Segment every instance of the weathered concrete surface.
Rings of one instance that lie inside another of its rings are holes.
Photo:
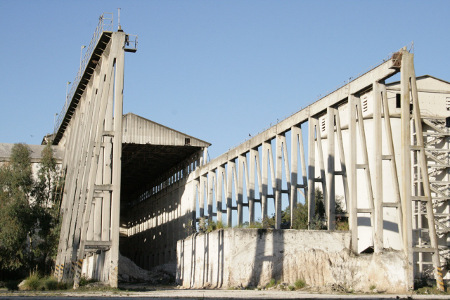
[[[397,292],[406,292],[406,276],[402,252],[387,252],[379,255],[369,254],[356,256],[350,253],[350,234],[345,232],[282,230],[242,229],[235,228],[215,231],[207,234],[199,234],[191,236],[178,242],[177,249],[177,282],[180,286],[193,288],[206,287],[233,287],[262,286],[267,284],[271,279],[292,284],[298,279],[302,279],[310,286],[338,285],[348,289],[359,291],[368,291],[375,287],[378,291]]]
[[[143,291],[134,291],[130,290],[118,291],[103,291],[91,292],[87,291],[67,292],[48,292],[44,291],[24,292],[4,292],[0,291],[0,298],[5,299],[18,300],[41,299],[45,300],[52,299],[68,299],[72,300],[97,299],[103,299],[108,298],[109,300],[138,299],[212,299],[217,300],[240,299],[332,299],[375,299],[379,300],[384,299],[406,299],[410,300],[415,299],[434,299],[439,300],[444,299],[448,299],[448,295],[415,295],[410,293],[406,294],[337,294],[315,293],[300,291],[290,291],[268,290],[264,291],[250,290],[214,290],[158,289],[150,288],[149,290]]]

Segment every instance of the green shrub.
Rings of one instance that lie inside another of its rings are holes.
[[[294,284],[296,290],[297,289],[301,289],[305,287],[306,286],[306,282],[302,279],[297,279],[299,280],[296,280]]]
[[[266,288],[271,288],[277,285],[277,283],[275,279],[273,277],[266,286]]]
[[[224,229],[225,227],[222,221],[217,221],[216,226],[217,229]]]
[[[43,279],[43,285],[46,291],[47,290],[55,290],[59,289],[59,284],[56,278],[50,276]]]
[[[41,282],[39,274],[36,272],[34,272],[30,274],[30,276],[25,279],[25,283],[24,284],[26,289],[29,290],[36,290],[40,289],[41,285]]]
[[[81,287],[86,286],[86,285],[97,282],[97,280],[93,279],[89,279],[83,276],[80,278],[79,285]]]

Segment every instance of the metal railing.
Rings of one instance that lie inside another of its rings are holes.
[[[65,103],[58,116],[55,122],[54,127],[54,134],[56,134],[63,120],[71,101],[81,79],[92,54],[103,32],[113,32],[113,13],[104,13],[99,17],[99,21],[92,38],[84,54],[83,58],[80,62],[80,66],[76,76],[72,83],[71,88],[66,97]]]

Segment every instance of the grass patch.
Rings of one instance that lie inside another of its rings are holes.
[[[276,286],[277,284],[276,280],[273,278],[272,278],[266,286],[265,288],[268,289],[266,288],[271,288]]]
[[[304,288],[306,286],[306,282],[302,279],[299,279],[295,281],[294,286],[296,290]]]
[[[431,286],[425,286],[417,289],[416,292],[417,294],[422,295],[432,294],[439,295],[450,295],[450,292],[448,288],[447,287],[446,291],[440,291],[435,285]]]

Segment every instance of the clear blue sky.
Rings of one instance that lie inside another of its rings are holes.
[[[212,143],[209,157],[214,158],[253,135],[306,106],[344,83],[350,77],[354,77],[376,65],[392,53],[414,41],[416,75],[428,74],[450,81],[450,1],[38,1],[0,0],[2,39],[0,51],[0,143],[24,142],[30,144],[40,144],[43,136],[53,130],[54,114],[59,112],[64,102],[67,81],[73,81],[79,65],[80,47],[89,43],[100,15],[104,12],[113,12],[117,16],[117,7],[121,8],[121,23],[125,32],[139,35],[138,53],[126,55],[124,113],[131,112]]]

